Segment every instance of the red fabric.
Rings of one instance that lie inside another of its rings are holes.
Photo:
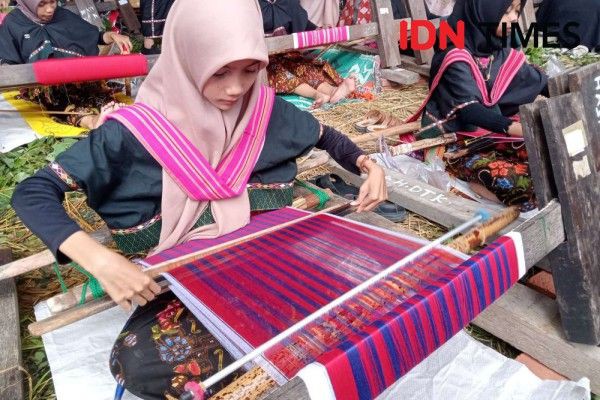
[[[370,0],[361,0],[358,11],[356,22],[354,19],[354,0],[349,0],[342,11],[338,25],[339,26],[344,26],[366,24],[372,22],[371,7]]]
[[[32,64],[37,83],[44,85],[51,85],[116,78],[121,78],[139,76],[145,76],[148,72],[148,65],[145,56],[136,54],[132,55],[98,56],[62,59],[51,59],[36,62]]]
[[[0,13],[0,25],[5,17],[6,17],[7,13]]]

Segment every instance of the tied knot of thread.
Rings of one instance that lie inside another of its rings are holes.
[[[320,209],[324,207],[326,203],[330,200],[330,197],[328,193],[322,190],[313,187],[308,185],[304,182],[300,180],[296,179],[296,184],[301,187],[305,188],[311,192],[312,193],[316,195],[319,200],[319,204],[317,208]]]
[[[87,281],[83,283],[82,290],[80,301],[79,303],[81,304],[85,303],[86,295],[89,289],[93,298],[96,299],[104,296],[105,292],[97,279],[91,274],[76,263],[72,262],[69,264],[78,271],[87,277]],[[65,282],[57,262],[53,263],[53,268],[59,282],[62,292],[65,293],[69,290]]]

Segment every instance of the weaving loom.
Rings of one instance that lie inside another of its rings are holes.
[[[522,250],[519,236],[512,234],[502,237],[472,258],[448,248],[434,249],[274,347],[256,362],[281,385],[298,374],[323,398],[354,399],[373,399],[450,338],[517,281],[524,271]],[[239,358],[374,275],[424,246],[427,242],[327,214],[320,214],[176,268],[165,274],[174,292],[207,327],[235,358]],[[152,265],[260,230],[305,216],[304,212],[292,208],[258,215],[244,230],[215,240],[191,242],[147,259],[145,263]],[[316,379],[324,375],[329,376],[329,382]]]

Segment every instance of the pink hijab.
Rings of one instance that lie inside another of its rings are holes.
[[[257,102],[261,84],[266,81],[265,69],[268,62],[268,53],[264,39],[261,13],[256,0],[227,0],[211,1],[210,7],[204,7],[199,13],[198,0],[176,0],[170,10],[165,27],[161,55],[140,89],[136,101],[152,106],[183,132],[215,169],[221,159],[239,140]],[[171,177],[163,170],[162,209],[162,227],[159,245],[152,252],[158,252],[193,239],[217,237],[241,228],[249,222],[251,208],[246,190],[238,197],[211,202],[191,200]],[[223,112],[209,102],[201,93],[206,82],[213,74],[228,63],[244,59],[261,60],[262,66],[258,80],[250,90],[232,109]],[[216,223],[191,230],[207,207],[211,208]]]
[[[42,24],[41,20],[37,17],[37,8],[41,0],[17,0],[18,7],[23,13],[27,18],[36,23]]]

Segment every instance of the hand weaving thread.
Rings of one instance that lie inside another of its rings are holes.
[[[204,388],[209,387],[235,370],[274,346],[279,345],[281,341],[295,333],[324,315],[365,289],[378,282],[401,267],[418,258],[429,251],[434,247],[455,234],[478,222],[482,218],[479,216],[474,219],[462,225],[438,240],[423,247],[413,253],[408,255],[398,262],[349,291],[332,302],[259,346],[252,351],[224,370],[210,378],[203,383]],[[504,215],[491,221],[491,225],[495,228],[500,228],[504,226],[514,219],[519,213],[513,209],[508,209],[508,215]],[[390,293],[385,294],[385,286],[390,284],[390,280],[382,286],[375,289],[376,293],[382,298],[393,303],[393,295],[390,299]],[[481,230],[467,235],[460,246],[464,248],[464,243],[473,243],[475,239],[481,237]],[[426,274],[419,274],[417,270],[411,268],[411,275],[415,276],[414,281],[427,280]],[[196,393],[197,398],[201,398],[202,390],[198,390],[198,387],[190,387],[191,391]],[[372,307],[377,307],[377,301],[375,301]],[[363,296],[362,300],[368,299],[368,296]],[[406,283],[406,287],[410,287],[410,283]],[[333,319],[326,322],[332,323]],[[501,224],[497,220],[502,220]]]
[[[303,216],[285,223],[262,230],[249,233],[245,236],[236,238],[224,243],[215,244],[214,246],[176,256],[175,258],[165,260],[154,265],[144,271],[153,278],[157,278],[160,274],[187,263],[221,250],[267,234],[271,232],[317,216],[326,213],[343,213],[351,208],[350,203],[344,203],[342,204],[330,207],[321,211]],[[71,309],[43,320],[30,324],[28,328],[32,335],[40,336],[46,333],[109,309],[117,305],[108,297],[106,296],[100,299],[97,299],[83,306]],[[16,275],[14,270],[2,271],[9,277],[19,275],[20,270]],[[0,279],[5,278],[0,274]]]

